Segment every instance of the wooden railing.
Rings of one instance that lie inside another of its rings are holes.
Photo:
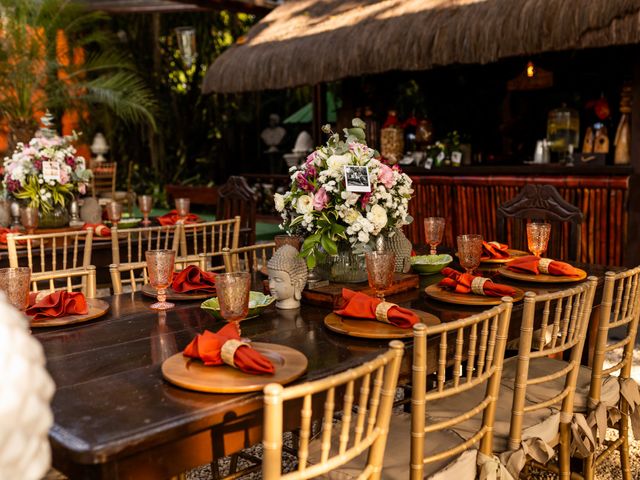
[[[549,184],[555,186],[564,198],[581,209],[584,215],[582,227],[580,260],[584,262],[611,265],[622,265],[627,237],[629,176],[590,177],[528,176],[497,176],[491,177],[469,176],[412,176],[415,192],[409,208],[415,222],[405,228],[405,232],[413,244],[424,244],[423,219],[428,216],[441,216],[445,218],[448,226],[443,244],[453,248],[456,235],[463,233],[478,233],[489,239],[497,239],[496,212],[498,206],[516,195],[522,186],[528,183]],[[507,238],[510,243],[522,243],[522,239]],[[565,243],[568,229],[564,229],[561,234]]]

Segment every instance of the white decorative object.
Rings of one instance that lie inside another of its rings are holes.
[[[275,153],[279,151],[278,147],[283,140],[286,133],[286,130],[281,126],[279,126],[280,118],[278,114],[270,114],[269,119],[269,126],[261,132],[261,138],[265,144],[269,147],[265,153]]]
[[[2,374],[0,382],[0,478],[5,479],[35,480],[43,477],[50,468],[51,456],[48,433],[53,421],[50,404],[55,388],[54,384],[45,368],[45,360],[42,347],[29,333],[26,318],[7,302],[4,294],[0,292],[0,365],[2,365]]]
[[[109,149],[109,145],[107,144],[106,139],[103,134],[99,132],[94,137],[92,144],[90,148],[92,152],[97,157],[92,161],[99,163],[106,161],[104,154],[108,153]]]
[[[293,153],[301,154],[305,156],[314,150],[314,145],[313,140],[311,136],[307,131],[303,130],[298,135],[293,149]]]
[[[303,290],[307,281],[308,271],[307,266],[305,261],[299,257],[297,249],[290,245],[284,245],[277,250],[267,264],[269,276],[269,284],[270,294],[276,298],[276,307],[282,309],[292,309],[299,308]]]

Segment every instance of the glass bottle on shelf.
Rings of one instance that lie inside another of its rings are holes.
[[[578,149],[579,140],[580,124],[579,116],[577,111],[567,107],[564,103],[561,107],[550,111],[548,115],[547,130],[547,139],[549,143],[549,150],[559,155],[561,161],[571,163],[570,158],[570,153]]]

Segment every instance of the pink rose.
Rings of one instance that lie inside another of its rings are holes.
[[[68,183],[70,179],[69,175],[65,170],[61,170],[59,180],[60,178],[60,184],[63,185],[67,184]]]
[[[308,164],[313,163],[315,160],[317,155],[317,151],[313,151],[312,153],[307,156],[306,161],[305,163]]]
[[[79,193],[83,195],[86,194],[87,189],[86,188],[86,184],[82,183],[81,182],[78,186]]]
[[[383,164],[381,167],[380,172],[378,176],[378,180],[385,185],[386,188],[391,188],[393,184],[394,180],[393,171],[389,166]]]
[[[328,194],[324,188],[320,188],[314,196],[313,201],[313,208],[318,211],[320,211],[324,209],[328,202]]]

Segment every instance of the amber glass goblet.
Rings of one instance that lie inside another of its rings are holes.
[[[122,205],[117,202],[111,202],[106,205],[107,215],[109,220],[116,229],[118,224],[121,219],[122,211]]]
[[[480,265],[480,260],[482,252],[482,245],[483,239],[482,235],[472,234],[457,235],[458,257],[460,265],[465,269],[467,274],[473,274],[474,270]]]
[[[20,211],[21,222],[26,231],[27,234],[32,234],[37,229],[39,222],[39,212],[37,208],[31,207],[23,207]]]
[[[189,214],[190,206],[190,198],[176,198],[175,201],[176,212],[179,217],[179,221],[184,221]]]
[[[4,291],[10,304],[22,311],[28,309],[29,299],[29,287],[31,272],[30,268],[26,267],[18,267],[16,268],[4,268],[0,269],[0,290]]]
[[[549,223],[535,222],[531,222],[526,225],[528,248],[533,255],[540,257],[547,249],[551,229],[551,225]]]
[[[232,322],[236,322],[245,318],[248,314],[250,297],[251,277],[250,273],[246,272],[231,272],[233,273],[218,274],[216,277],[216,286],[220,311],[223,318],[227,321]]]
[[[150,224],[149,216],[151,211],[153,207],[153,197],[150,195],[140,195],[138,198],[138,205],[140,210],[143,215],[143,220],[142,224],[146,226]]]
[[[175,250],[150,250],[145,252],[149,277],[149,282],[153,288],[157,289],[157,302],[151,305],[150,308],[156,310],[166,310],[174,307],[174,304],[166,301],[166,290],[172,282],[175,263]]]
[[[384,302],[384,293],[393,283],[395,267],[395,254],[392,252],[375,252],[366,252],[365,257],[368,279],[369,286],[374,289],[378,298]]]
[[[442,242],[445,225],[445,219],[441,217],[428,217],[424,219],[424,223],[425,239],[426,243],[430,245],[430,254],[434,255],[437,253],[436,246]]]

